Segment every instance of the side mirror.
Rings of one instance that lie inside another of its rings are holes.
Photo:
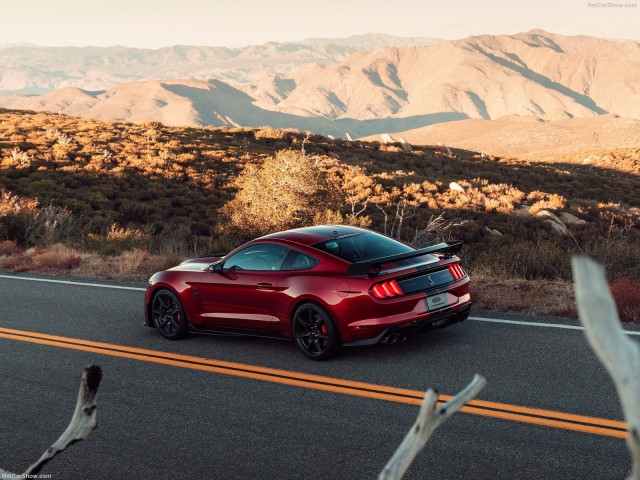
[[[223,270],[223,266],[222,262],[218,262],[218,263],[213,264],[210,268],[211,271],[215,273],[221,273]]]

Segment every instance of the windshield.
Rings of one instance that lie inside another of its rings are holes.
[[[348,261],[353,262],[367,261],[398,254],[407,253],[415,250],[409,246],[387,237],[373,232],[363,232],[327,240],[314,244],[313,247]]]

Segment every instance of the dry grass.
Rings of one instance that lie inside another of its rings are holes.
[[[71,270],[79,266],[82,262],[82,255],[81,253],[62,244],[57,243],[46,249],[34,249],[31,258],[34,264],[41,270],[48,270],[52,271],[65,270]]]
[[[0,256],[8,256],[18,252],[19,248],[16,242],[12,240],[3,240],[5,241],[0,241]]]
[[[611,282],[610,287],[617,306],[620,318],[624,322],[633,322],[640,323],[640,279],[634,278],[627,277],[617,279]]]
[[[470,291],[475,308],[485,310],[512,311],[524,312],[534,315],[542,315],[572,317],[577,317],[572,283],[560,281],[512,279],[499,280],[487,277],[476,277],[472,275]]]
[[[124,252],[117,256],[111,256],[85,252],[59,244],[48,247],[38,247],[25,250],[17,248],[0,255],[0,268],[15,272],[34,272],[55,275],[67,275],[87,277],[97,277],[127,281],[145,281],[155,272],[175,265],[186,259],[178,254],[162,255],[150,255],[145,249],[136,249]]]

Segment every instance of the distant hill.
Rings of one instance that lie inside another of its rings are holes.
[[[215,53],[237,62],[246,57],[255,63],[262,56],[263,65],[285,65],[277,60],[283,56],[303,63],[321,51],[326,54],[324,63],[311,62],[288,73],[267,76],[252,83],[232,86],[219,80],[210,81],[173,79],[129,82],[101,91],[70,89],[59,90],[40,96],[0,95],[0,107],[41,110],[102,119],[135,121],[154,120],[170,125],[261,126],[286,127],[345,138],[348,132],[353,138],[382,133],[402,132],[440,123],[470,119],[491,120],[513,115],[547,118],[590,118],[610,114],[640,120],[640,43],[629,41],[619,42],[584,36],[566,36],[534,30],[514,35],[476,36],[454,41],[443,41],[427,46],[387,47],[373,51],[360,51],[337,63],[327,60],[345,54],[347,47],[337,47],[320,38],[295,44],[268,44],[244,49],[237,56],[222,48]],[[172,77],[179,69],[170,70],[166,65],[180,65],[181,59],[201,60],[202,65],[211,65],[202,51],[188,47],[175,47],[163,53],[164,78]],[[377,36],[351,37],[352,45],[389,43],[393,38]],[[612,139],[621,137],[614,132],[610,135],[611,149],[620,146]]]
[[[234,84],[240,84],[255,81],[267,75],[280,74],[310,63],[328,64],[340,62],[359,50],[373,51],[385,46],[429,45],[439,40],[422,37],[398,37],[373,33],[343,38],[314,39],[310,38],[297,42],[281,43],[273,42],[236,48],[179,45],[157,49],[143,49],[118,46],[110,47],[41,47],[29,44],[0,45],[0,93],[42,93],[68,86],[89,90],[103,90],[123,83],[141,80],[189,78],[206,80],[215,79]]]
[[[640,119],[622,118],[612,114],[583,118],[571,118],[566,112],[555,111],[541,117],[510,115],[494,120],[470,119],[433,125],[394,134],[394,139],[402,138],[412,144],[419,145],[435,145],[441,143],[450,147],[482,152],[486,154],[527,159],[549,159],[566,155],[605,149],[614,149],[640,146]],[[363,138],[367,140],[380,140],[379,135]]]
[[[339,64],[307,66],[287,74],[269,77],[241,88],[263,104],[302,108],[317,115],[332,118],[376,119],[383,118],[407,118],[455,112],[463,118],[495,119],[509,114],[540,115],[557,110],[565,111],[576,118],[611,113],[640,119],[640,44],[631,41],[619,42],[584,36],[565,36],[534,30],[514,35],[474,36],[460,40],[440,42],[434,45],[384,49],[373,52],[355,54]]]
[[[254,100],[243,92],[221,81],[185,80],[154,80],[127,83],[102,91],[91,92],[72,87],[67,87],[41,95],[27,96],[14,94],[0,95],[0,105],[25,110],[46,111],[68,115],[104,120],[139,122],[151,120],[160,122],[168,126],[186,126],[193,125],[238,127],[243,126],[255,127],[270,126],[276,128],[293,128],[321,133],[327,135],[342,136],[346,131],[337,121],[314,116],[302,110],[289,109],[291,113],[266,110],[253,104]],[[368,134],[366,130],[355,130],[356,134]]]

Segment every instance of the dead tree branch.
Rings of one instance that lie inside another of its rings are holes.
[[[42,456],[37,462],[32,465],[21,475],[13,474],[0,469],[0,475],[4,478],[26,478],[30,475],[35,475],[39,473],[41,469],[49,460],[62,451],[71,444],[86,438],[96,425],[96,411],[97,407],[96,402],[97,391],[102,378],[102,371],[100,367],[95,364],[85,368],[82,378],[75,410],[72,419],[64,433]]]
[[[616,306],[607,284],[604,269],[601,265],[587,257],[574,257],[572,261],[575,295],[580,319],[585,329],[586,336],[591,346],[613,379],[621,402],[623,412],[630,431],[626,441],[632,457],[632,469],[629,479],[640,480],[640,347],[624,333],[619,320]]]
[[[436,408],[438,394],[432,389],[428,390],[422,403],[417,420],[407,434],[398,448],[379,475],[377,480],[400,480],[413,461],[415,457],[423,448],[435,430],[447,419],[477,395],[487,383],[483,376],[476,374],[471,382],[453,398],[442,406]]]

